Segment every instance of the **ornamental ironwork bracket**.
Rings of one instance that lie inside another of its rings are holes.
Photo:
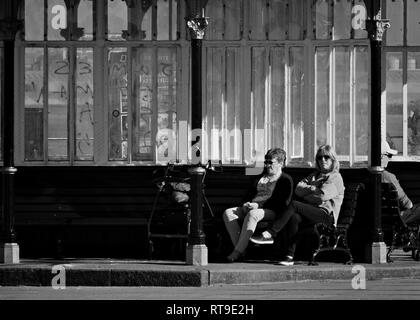
[[[388,19],[381,19],[381,11],[379,10],[377,14],[373,19],[369,19],[369,17],[366,21],[366,25],[368,33],[370,39],[374,41],[382,41],[384,33],[390,26],[390,20]]]
[[[201,40],[203,39],[205,34],[205,30],[208,24],[208,18],[203,16],[196,16],[194,17],[190,17],[186,18],[188,28],[189,28],[191,36],[193,39],[197,39]]]

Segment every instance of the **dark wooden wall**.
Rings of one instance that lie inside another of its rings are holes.
[[[103,257],[142,258],[146,257],[146,222],[151,210],[154,197],[157,189],[153,182],[153,172],[157,167],[19,167],[16,176],[15,224],[22,257],[54,256],[58,239],[62,242],[65,256],[82,257]],[[220,219],[224,209],[239,203],[249,186],[253,176],[245,176],[244,168],[225,168],[223,173],[208,172],[206,183],[206,194],[218,221],[214,226],[205,230],[207,234],[209,251],[212,252],[215,233],[224,231]],[[361,181],[365,183],[367,188],[364,194],[353,225],[349,231],[349,239],[356,258],[362,259],[364,247],[369,241],[371,226],[368,175],[367,169],[341,169],[345,183]],[[420,201],[420,163],[391,163],[389,169],[399,176],[402,185],[413,201]],[[313,169],[286,168],[285,171],[291,175],[296,183]]]

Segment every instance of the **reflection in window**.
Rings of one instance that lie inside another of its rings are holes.
[[[317,0],[315,6],[314,5],[315,11],[314,17],[315,21],[315,33],[316,39],[330,39],[332,20],[332,14],[329,3],[329,0]]]
[[[420,1],[416,0],[407,0],[407,45],[413,45],[411,46],[420,45],[420,9]]]
[[[24,128],[25,144],[24,153],[25,160],[32,161],[40,161],[44,159],[44,107],[45,92],[44,87],[44,53],[42,48],[25,48],[25,93],[24,116],[24,120],[25,124]]]
[[[315,76],[316,74],[315,91],[316,125],[316,140],[317,146],[327,144],[330,139],[330,129],[331,121],[330,117],[329,96],[330,82],[329,78],[330,74],[329,47],[318,47],[316,49]]]
[[[388,52],[386,55],[386,137],[391,147],[402,153],[403,151],[403,83],[402,60],[402,53],[398,52]]]
[[[48,48],[48,133],[48,160],[68,160],[68,120],[69,96],[69,89],[68,85],[70,68],[67,48]]]
[[[420,156],[420,52],[409,52],[407,62],[407,95],[408,107],[407,114],[408,120],[407,127],[408,125],[407,133],[408,151],[408,155],[413,155]]]
[[[81,0],[77,8],[77,28],[74,32],[73,39],[75,40],[79,39],[80,40],[93,40],[94,36],[93,35],[93,0]]]
[[[128,60],[127,48],[113,48],[108,50],[108,75],[107,79],[108,83],[108,97],[109,145],[109,160],[126,160],[128,155],[128,125],[127,120],[129,99],[128,98],[128,84],[127,80],[128,74],[127,68]]]
[[[44,38],[44,0],[30,0],[32,1],[25,0],[25,40],[30,41],[42,41]]]
[[[93,48],[77,48],[76,73],[76,99],[77,103],[76,110],[76,137],[75,141],[76,145],[76,160],[93,160],[93,141],[94,113],[93,74]]]
[[[334,0],[334,9],[333,13],[334,17],[333,38],[334,40],[345,39],[350,39],[351,23],[351,19],[352,1],[346,0]]]

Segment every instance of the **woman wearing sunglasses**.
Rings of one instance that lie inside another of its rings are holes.
[[[265,157],[263,174],[256,178],[242,205],[225,210],[223,214],[223,219],[227,230],[231,239],[234,249],[231,254],[227,257],[227,262],[234,262],[240,260],[243,256],[248,245],[249,240],[256,228],[258,222],[263,220],[274,221],[277,212],[282,212],[290,203],[293,191],[293,181],[290,176],[282,172],[286,158],[286,152],[278,147],[267,151]]]
[[[294,264],[295,240],[298,229],[300,225],[310,226],[317,223],[336,224],[344,195],[344,186],[342,177],[339,171],[339,162],[332,147],[328,145],[322,145],[318,150],[315,157],[316,171],[299,182],[296,187],[295,193],[297,197],[282,213],[278,214],[275,221],[270,229],[263,232],[260,236],[252,237],[251,241],[258,244],[272,244],[278,232],[286,226],[287,242],[286,246],[287,248],[285,259],[279,262],[279,264],[289,266]]]

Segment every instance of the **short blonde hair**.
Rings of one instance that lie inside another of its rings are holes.
[[[317,160],[318,156],[326,155],[330,156],[331,159],[333,164],[332,163],[332,167],[331,171],[339,171],[339,169],[340,165],[335,152],[333,148],[329,145],[321,145],[318,149],[315,156],[315,161],[316,167],[320,172],[321,170],[321,169]]]

